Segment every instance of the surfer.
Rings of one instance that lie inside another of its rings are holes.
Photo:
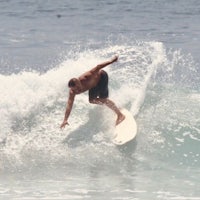
[[[67,125],[69,125],[68,120],[68,118],[71,112],[74,101],[76,95],[82,93],[86,91],[89,91],[89,102],[95,104],[102,105],[106,104],[105,105],[114,111],[117,115],[116,125],[117,125],[125,119],[125,117],[121,112],[117,106],[116,107],[115,103],[108,98],[108,74],[103,70],[101,69],[117,61],[118,60],[118,56],[114,56],[111,60],[99,64],[95,67],[89,71],[83,74],[79,77],[70,79],[68,83],[68,87],[70,88],[69,93],[65,114],[63,122],[59,128],[63,128]]]

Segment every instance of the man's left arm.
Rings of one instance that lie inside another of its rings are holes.
[[[68,120],[68,118],[70,114],[72,109],[75,96],[75,95],[70,89],[69,96],[67,103],[65,114],[63,122],[60,127],[61,128],[63,128],[67,125],[69,125]]]

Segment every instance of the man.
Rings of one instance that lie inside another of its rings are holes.
[[[63,123],[61,124],[60,128],[64,128],[67,125],[69,125],[68,120],[74,101],[76,95],[84,92],[88,90],[89,92],[89,102],[92,103],[102,105],[104,104],[114,111],[117,115],[116,125],[117,125],[122,121],[126,118],[125,117],[117,107],[114,102],[109,99],[108,96],[108,77],[107,73],[103,70],[101,69],[117,61],[119,56],[115,56],[109,61],[99,64],[95,67],[89,71],[77,78],[72,78],[68,83],[68,87],[70,88],[69,93],[64,119]]]

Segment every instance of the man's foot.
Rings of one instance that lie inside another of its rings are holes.
[[[121,112],[121,114],[119,114],[117,120],[116,121],[116,125],[117,125],[122,122],[125,118],[125,114],[124,116]]]

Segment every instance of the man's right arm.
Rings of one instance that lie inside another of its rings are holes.
[[[112,64],[112,63],[117,61],[118,60],[118,56],[117,55],[115,56],[110,60],[97,65],[96,67],[91,70],[91,72],[98,71],[103,68],[107,66],[108,65]]]
[[[63,128],[70,123],[68,123],[68,118],[70,114],[72,109],[75,96],[75,94],[70,90],[68,99],[66,109],[64,118],[63,122],[60,127],[61,128]]]

